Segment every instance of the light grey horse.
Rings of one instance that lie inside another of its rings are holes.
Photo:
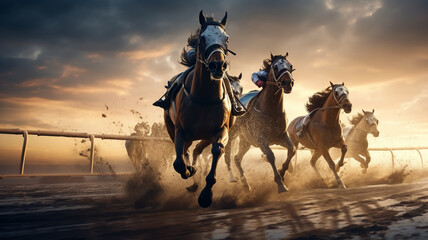
[[[343,133],[345,141],[348,147],[348,150],[345,156],[347,158],[353,158],[359,162],[363,173],[366,173],[368,165],[371,160],[370,154],[368,150],[368,142],[367,138],[368,134],[372,134],[375,138],[379,136],[379,132],[378,128],[379,120],[374,116],[374,109],[371,111],[366,111],[362,110],[362,113],[359,113],[349,120],[352,125],[351,127],[347,127],[343,129]],[[339,152],[333,151],[334,159],[338,158]]]

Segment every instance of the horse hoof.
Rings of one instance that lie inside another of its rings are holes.
[[[207,188],[204,188],[201,192],[198,198],[198,202],[201,207],[205,208],[209,207],[212,203],[212,197],[213,195],[212,190],[208,190]]]
[[[196,171],[197,171],[195,167],[191,166],[187,166],[187,169],[189,173],[189,176],[187,177],[193,177],[191,176],[195,175]]]
[[[198,188],[199,187],[197,183],[194,183],[194,184],[188,187],[186,187],[187,191],[190,192],[196,192]]]
[[[284,186],[286,185],[280,184],[282,185],[278,185],[278,193],[288,192],[288,189]]]
[[[363,174],[366,174],[367,170],[367,168],[363,168],[362,171]]]
[[[339,185],[339,188],[342,189],[346,189],[347,188],[343,183]]]
[[[187,170],[185,165],[181,162],[176,160],[175,162],[174,160],[173,166],[176,172],[180,174],[183,179],[187,179],[190,175],[190,171]]]
[[[252,190],[251,186],[247,184],[244,184],[244,190],[247,192],[251,192]]]
[[[286,170],[282,168],[278,171],[282,179],[283,182],[284,180],[284,178]]]
[[[234,177],[232,180],[232,178],[228,181],[231,183],[236,183],[237,181]]]
[[[339,172],[340,171],[340,167],[342,167],[338,164],[336,164],[335,169],[336,172]]]

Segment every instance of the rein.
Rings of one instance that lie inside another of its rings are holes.
[[[183,82],[181,88],[182,88],[185,95],[190,98],[190,100],[194,103],[201,105],[222,105],[226,95],[225,92],[224,79],[222,83],[224,91],[223,92],[223,97],[220,99],[213,101],[206,101],[205,99],[192,96],[188,91],[185,86]]]

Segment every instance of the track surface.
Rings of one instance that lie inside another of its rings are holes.
[[[43,179],[0,179],[0,239],[74,239],[78,238],[93,239],[296,239],[374,239],[428,239],[428,180],[424,179],[413,183],[390,185],[377,185],[344,189],[313,189],[281,194],[276,200],[253,206],[226,209],[216,206],[206,209],[195,207],[172,207],[173,210],[147,208],[135,209],[132,203],[123,197],[124,179],[94,177],[90,178],[48,178],[49,184]]]

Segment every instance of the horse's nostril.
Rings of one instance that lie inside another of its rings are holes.
[[[211,62],[208,64],[208,68],[212,71],[214,71],[216,69],[217,65],[215,62]]]
[[[227,62],[223,62],[222,65],[222,69],[225,70],[226,69],[228,65]]]

